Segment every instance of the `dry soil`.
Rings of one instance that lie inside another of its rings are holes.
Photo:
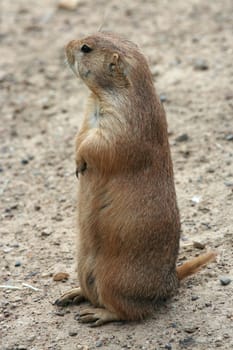
[[[213,1],[194,0],[94,1],[79,1],[76,9],[70,11],[57,8],[56,0],[20,0],[16,1],[0,0],[0,85],[1,89],[0,102],[1,109],[0,122],[0,197],[1,232],[0,241],[0,302],[0,348],[6,350],[42,350],[143,349],[147,350],[176,349],[210,350],[218,348],[233,349],[233,282],[223,286],[219,279],[233,279],[232,245],[233,153],[233,4],[231,0]],[[218,259],[193,277],[182,283],[179,293],[156,311],[152,318],[143,322],[123,324],[110,324],[96,330],[80,324],[73,318],[79,310],[78,306],[58,310],[52,303],[64,291],[77,284],[75,269],[75,220],[77,180],[75,176],[74,151],[74,139],[79,127],[87,91],[64,64],[64,46],[69,40],[81,37],[98,30],[101,25],[105,29],[115,31],[138,43],[148,58],[158,93],[163,101],[167,113],[177,192],[182,221],[182,233],[180,255],[181,262],[209,249],[218,250]],[[56,282],[51,278],[53,274],[61,271],[70,273],[70,278],[65,282]]]

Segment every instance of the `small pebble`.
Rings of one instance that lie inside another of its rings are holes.
[[[218,347],[222,347],[223,343],[223,339],[220,337],[218,337],[215,341],[215,346]]]
[[[205,305],[205,307],[211,307],[212,305],[212,303],[210,302],[206,302]]]
[[[195,301],[199,299],[199,296],[195,295],[194,294],[191,298],[192,301]]]
[[[166,344],[164,348],[168,350],[172,350],[172,346],[169,342],[168,344]]]
[[[15,267],[17,267],[21,266],[21,262],[20,261],[16,261],[15,263]]]
[[[165,94],[161,94],[160,97],[160,101],[162,102],[166,102],[167,100],[167,98]]]
[[[47,237],[48,236],[52,234],[52,231],[48,230],[44,229],[46,230],[44,230],[41,232],[41,236]]]
[[[201,200],[201,196],[197,195],[194,195],[191,199],[191,200],[194,204],[198,204]]]
[[[4,253],[8,253],[12,251],[12,248],[11,247],[7,247],[3,249],[3,251]]]
[[[198,328],[198,327],[194,325],[195,326],[191,325],[189,325],[184,328],[184,329],[186,333],[190,333],[190,334],[195,332]]]
[[[188,141],[189,137],[187,133],[184,133],[182,134],[175,139],[175,141],[179,142],[183,142]]]
[[[195,60],[193,64],[193,66],[195,70],[199,70],[202,71],[207,70],[209,69],[209,65],[208,65],[207,61],[206,61],[203,59],[199,58]]]
[[[56,281],[60,281],[67,280],[69,278],[69,274],[64,272],[59,272],[53,275],[53,280]]]
[[[22,159],[21,162],[22,165],[25,165],[29,163],[29,160],[27,159]]]
[[[57,214],[57,215],[52,217],[53,220],[58,221],[63,221],[63,216],[62,218],[61,214]]]
[[[173,324],[172,322],[170,326],[173,328],[177,328],[177,324],[173,322]]]
[[[225,139],[228,141],[233,141],[233,134],[230,134],[226,135]]]
[[[225,286],[231,283],[232,280],[230,280],[232,279],[226,276],[222,276],[221,278],[220,276],[220,283]]]
[[[59,0],[58,3],[58,8],[66,10],[75,10],[78,4],[78,0]]]
[[[102,347],[103,346],[103,342],[100,340],[98,340],[95,345],[97,347]]]
[[[205,248],[205,244],[202,243],[197,241],[194,241],[193,244],[194,248],[200,249],[201,250]]]
[[[41,278],[46,278],[54,276],[53,275],[53,273],[51,272],[45,272],[47,273],[42,273],[41,276]]]
[[[77,331],[70,331],[69,334],[69,336],[74,337],[72,336],[76,336],[78,334]]]
[[[52,107],[51,106],[49,103],[45,103],[42,105],[42,109],[46,110]]]
[[[58,316],[59,316],[63,317],[65,314],[65,312],[63,311],[56,311],[54,314]]]
[[[183,348],[190,347],[190,348],[192,347],[190,346],[195,344],[195,340],[191,337],[186,337],[186,338],[179,340],[179,345],[180,343],[181,347],[185,347]]]
[[[35,337],[37,336],[33,335],[31,336],[26,340],[31,343],[37,338]]]
[[[210,167],[210,168],[207,169],[207,173],[214,173],[215,171],[215,169]]]

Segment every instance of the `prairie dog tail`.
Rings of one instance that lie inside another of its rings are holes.
[[[182,280],[187,277],[191,275],[196,273],[201,267],[205,265],[209,262],[215,259],[215,258],[217,254],[214,252],[208,252],[208,253],[201,255],[185,263],[180,266],[176,267],[176,269],[177,275],[179,280]]]

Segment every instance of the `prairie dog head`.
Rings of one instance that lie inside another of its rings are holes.
[[[67,60],[73,72],[82,79],[89,88],[97,95],[104,91],[108,91],[111,93],[129,88],[133,81],[134,76],[136,72],[143,69],[143,66],[148,72],[148,66],[144,56],[140,53],[138,48],[135,44],[112,33],[97,32],[98,33],[80,40],[74,40],[69,43],[66,48],[66,52]]]

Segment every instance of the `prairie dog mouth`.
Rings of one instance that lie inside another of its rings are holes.
[[[66,57],[65,61],[66,63],[72,71],[77,78],[81,78],[85,79],[88,78],[91,72],[91,70],[83,67],[83,65],[81,70],[80,72],[80,68],[79,57],[76,56],[74,52],[69,52],[72,50],[67,49],[66,52]]]
[[[75,55],[73,53],[72,56],[66,51],[66,57],[65,62],[76,76],[79,77],[78,62],[78,61],[79,60],[75,59]]]

